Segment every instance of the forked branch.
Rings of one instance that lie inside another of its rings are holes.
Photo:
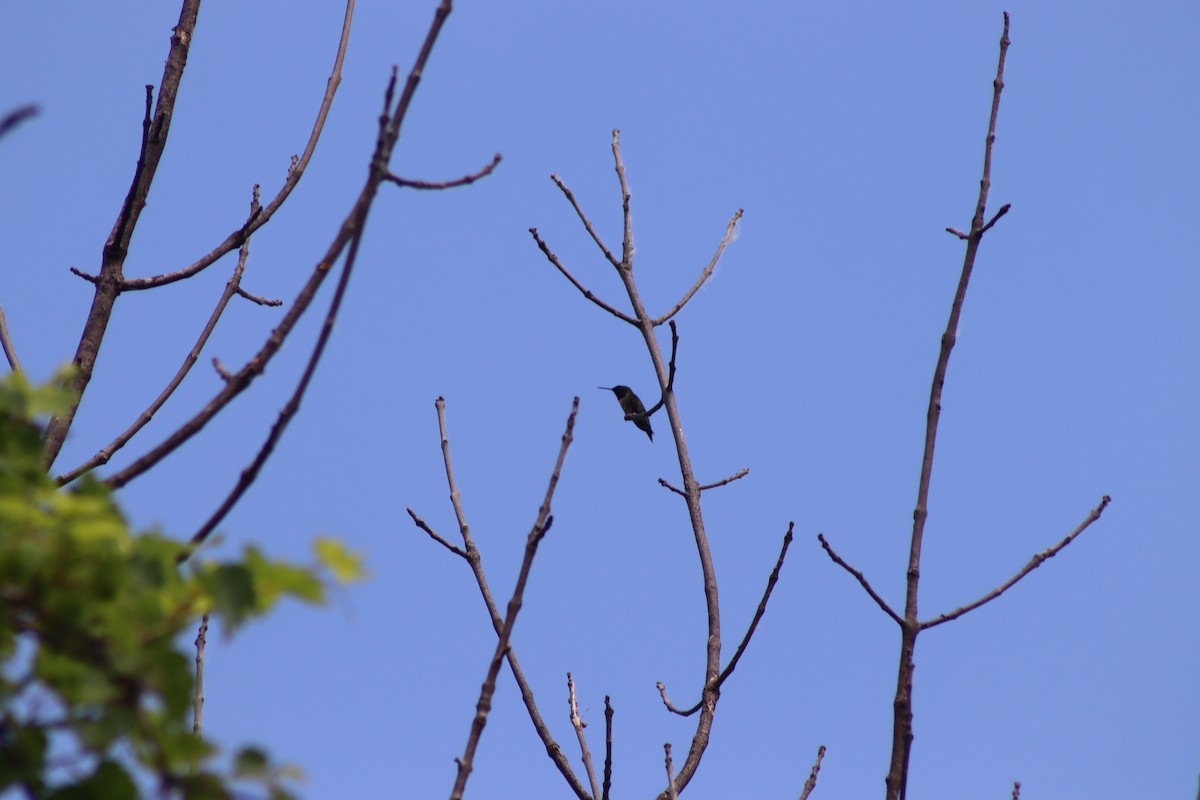
[[[789,547],[793,538],[793,523],[789,523],[777,561],[768,579],[766,588],[754,615],[744,636],[729,663],[721,673],[717,685],[718,690],[735,669],[765,613],[769,599],[777,582]],[[681,710],[674,706],[667,697],[665,684],[661,681],[656,684],[663,702],[670,712],[683,716],[689,716],[697,712],[701,706],[700,701],[687,710]]]

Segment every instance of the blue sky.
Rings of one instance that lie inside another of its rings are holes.
[[[989,208],[1014,206],[982,244],[946,384],[922,569],[921,617],[930,617],[979,597],[1075,527],[1106,493],[1114,502],[1084,536],[996,602],[918,640],[911,797],[1006,797],[1019,779],[1023,798],[1193,797],[1200,767],[1197,477],[1200,473],[1196,218],[1200,6],[1190,3],[729,4],[725,3],[461,3],[439,41],[392,162],[396,173],[432,181],[460,176],[504,155],[493,177],[450,193],[383,190],[334,337],[301,412],[258,482],[222,526],[225,550],[254,543],[277,555],[306,559],[314,536],[334,533],[365,554],[373,577],[318,610],[293,606],[208,650],[206,732],[225,745],[258,740],[307,771],[310,798],[434,797],[448,795],[494,640],[468,568],[411,526],[405,506],[454,536],[432,403],[444,395],[459,489],[495,591],[507,597],[575,394],[583,403],[554,506],[555,524],[536,561],[513,642],[560,744],[579,763],[566,709],[565,672],[573,672],[595,754],[603,753],[603,695],[616,705],[614,793],[648,798],[662,787],[661,743],[685,752],[695,726],[664,712],[654,684],[663,680],[676,703],[693,702],[702,680],[705,630],[699,570],[683,504],[656,482],[679,477],[664,417],[651,444],[596,386],[623,383],[648,396],[655,378],[638,333],[588,303],[546,263],[526,231],[534,225],[579,279],[623,309],[621,288],[547,175],[566,180],[612,248],[620,244],[620,205],[608,143],[619,127],[631,186],[639,288],[652,314],[669,308],[700,274],[736,208],[746,214],[715,275],[680,315],[679,406],[700,481],[750,468],[749,478],[705,495],[704,513],[718,573],[727,659],[755,608],[789,520],[797,535],[767,616],[720,700],[709,750],[687,797],[795,797],[820,743],[829,746],[815,798],[880,797],[889,749],[898,630],[816,544],[819,531],[900,608],[929,384],[964,248],[942,229],[969,225],[977,187],[1003,9],[1013,17]],[[0,228],[6,244],[0,300],[27,371],[43,379],[73,354],[92,291],[67,268],[94,271],[136,163],[145,83],[158,83],[178,9],[169,4],[10,3],[0,14],[0,111],[34,101],[42,112],[0,142]],[[271,197],[307,138],[331,64],[343,11],[337,3],[271,2],[203,6],[166,153],[125,268],[128,276],[154,275],[192,262],[242,223],[254,182]],[[315,158],[294,196],[253,241],[244,287],[291,302],[361,187],[390,65],[409,66],[435,4],[360,1],[340,91]],[[59,472],[83,461],[133,420],[181,363],[234,266],[228,258],[191,281],[121,297]],[[295,385],[330,287],[260,382],[206,431],[120,495],[134,522],[188,537],[231,487]],[[467,797],[567,797],[505,672]],[[153,446],[220,388],[209,357],[236,368],[260,346],[281,312],[234,302],[185,386],[108,471]]]

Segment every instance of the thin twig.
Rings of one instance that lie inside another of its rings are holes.
[[[0,307],[0,342],[11,369],[14,374],[23,375],[24,371],[22,367],[10,335],[3,309],[4,308]]]
[[[727,224],[727,229],[710,261],[695,283],[673,307],[653,322],[657,326],[670,319],[679,312],[692,297],[711,276],[726,247],[732,239],[739,221],[743,214],[743,209],[738,209]]]
[[[575,397],[568,417],[557,460],[551,475],[546,493],[532,529],[527,538],[525,553],[513,593],[509,601],[503,623],[499,631],[498,639],[476,707],[476,712],[463,756],[458,762],[458,770],[455,784],[451,794],[451,800],[461,800],[473,763],[473,757],[491,708],[491,700],[500,666],[509,647],[509,642],[517,615],[521,608],[524,590],[538,545],[552,524],[551,503],[573,435],[573,430],[579,406],[579,398]]]
[[[571,274],[541,238],[536,228],[529,228],[530,232],[538,246],[550,262],[582,293],[584,297],[618,318],[630,324],[636,324],[636,320],[628,315],[605,302],[582,284]]]
[[[612,737],[614,712],[609,695],[605,695],[605,756],[601,800],[609,800],[610,796],[612,769]]]
[[[247,291],[239,285],[235,293],[240,296],[260,306],[279,307],[283,305],[283,300],[272,298],[267,298],[247,292]]]
[[[660,396],[660,400],[644,414],[647,419],[664,405],[667,395],[673,391],[673,384],[676,372],[676,361],[679,339],[676,322],[672,320],[669,325],[671,333],[671,354],[668,369],[668,378],[667,383]]]
[[[811,769],[810,774],[804,785],[803,789],[798,800],[807,800],[811,793],[815,788],[819,771],[821,767],[822,760],[826,752],[826,747],[820,744],[817,754],[816,759]]]
[[[202,729],[202,718],[204,699],[203,679],[204,675],[204,658],[209,619],[209,615],[205,614],[202,618],[194,644],[196,649],[195,664],[193,734],[200,738]]]
[[[39,111],[38,107],[33,104],[28,104],[14,109],[0,119],[0,138],[8,133],[23,121],[36,115]]]
[[[115,453],[127,444],[153,417],[180,385],[195,363],[217,324],[231,298],[239,289],[241,280],[249,253],[250,239],[242,243],[236,266],[208,320],[197,340],[172,379],[157,397],[137,418],[129,427],[87,461],[55,479],[59,485],[65,485],[99,466],[107,463]],[[260,212],[259,197],[259,186],[255,185],[252,194],[251,219]]]
[[[634,251],[632,225],[632,217],[630,211],[630,199],[631,195],[626,178],[625,168],[620,149],[619,140],[620,130],[615,128],[612,132],[612,150],[614,157],[614,167],[618,178],[622,199],[623,236],[622,249],[622,256],[619,269],[631,273]]]
[[[473,540],[463,507],[452,466],[445,414],[445,399],[439,396],[435,402],[442,453],[451,503],[455,513],[464,545],[462,550],[475,578],[494,629],[498,636],[503,626],[503,622],[483,569],[481,555]],[[574,773],[562,749],[554,739],[537,706],[535,696],[522,670],[514,649],[510,644],[506,654],[510,669],[514,677],[531,720],[550,757],[579,800],[589,800],[588,790]]]
[[[719,689],[736,668],[766,610],[769,599],[777,582],[789,547],[792,541],[794,523],[790,522],[784,537],[782,547],[776,563],[768,579],[766,588],[750,624],[743,638],[730,661],[722,672],[716,684]],[[697,702],[694,706],[684,712],[672,705],[667,697],[664,684],[659,681],[656,685],[665,706],[672,712],[681,716],[689,716],[701,709],[701,703]]]
[[[1021,785],[1019,781],[1014,781],[1012,793],[1012,800],[1019,800],[1020,796],[1020,787]],[[1200,795],[1198,795],[1198,800],[1200,800]]]
[[[402,187],[424,190],[443,190],[472,184],[476,181],[491,174],[501,161],[503,157],[497,152],[489,164],[475,172],[457,179],[441,182],[433,182],[405,179],[390,172],[386,174],[385,179]]]
[[[585,723],[579,714],[575,685],[571,673],[567,672],[568,698],[570,714],[570,721],[576,732],[581,751],[581,756],[589,781],[592,791],[592,798],[599,797],[599,788],[591,756],[584,733]]]
[[[616,268],[620,269],[620,262],[607,247],[600,238],[590,220],[582,210],[573,193],[557,175],[552,173],[550,177],[567,198],[590,236],[609,262]]]
[[[464,551],[448,541],[437,533],[420,517],[409,506],[406,510],[417,526],[424,531],[434,540],[456,555],[466,559],[467,555]]]
[[[921,623],[920,628],[924,630],[955,619],[994,600],[1047,560],[1053,557],[1070,543],[1099,518],[1112,499],[1105,495],[1099,505],[1090,511],[1086,518],[1074,530],[1055,545],[1040,553],[1034,555],[1026,565],[1007,581],[975,601],[952,611]]]
[[[248,224],[232,232],[210,252],[186,267],[156,276],[123,280],[121,289],[131,291],[153,288],[187,278],[200,272],[240,246],[248,236],[268,222],[285,201],[300,181],[313,155],[341,80],[342,68],[348,45],[355,4],[355,0],[347,0],[340,37],[334,61],[324,94],[305,148],[301,156],[292,156],[285,181],[275,197],[263,208],[262,213]]]
[[[665,767],[668,783],[667,794],[670,800],[677,800],[678,796],[674,781],[672,756],[670,743],[664,743]]]
[[[856,578],[860,584],[883,611],[899,624],[903,626],[903,621],[871,586],[860,571],[852,567],[839,556],[832,548],[821,533],[817,535],[822,546],[832,560]]]
[[[723,486],[747,476],[750,473],[748,467],[743,469],[728,477],[716,482],[699,486],[700,490],[703,491]]]

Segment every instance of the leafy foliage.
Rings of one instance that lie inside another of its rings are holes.
[[[215,563],[192,557],[181,567],[186,547],[157,532],[132,532],[106,487],[87,476],[70,490],[58,488],[42,466],[42,440],[38,417],[66,407],[70,398],[54,388],[30,388],[19,375],[0,381],[0,792],[17,788],[35,798],[134,798],[146,795],[212,799],[233,797],[234,785],[256,783],[274,798],[290,797],[282,782],[296,773],[273,763],[264,751],[249,747],[235,754],[227,770],[215,765],[218,750],[193,732],[191,712],[194,700],[193,659],[187,648],[203,615],[212,615],[228,633],[288,597],[319,604],[324,598],[323,573],[344,584],[362,577],[360,561],[335,540],[323,539],[316,544],[316,565],[306,568],[272,560],[250,547],[239,560]]]

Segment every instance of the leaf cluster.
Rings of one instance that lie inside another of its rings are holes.
[[[217,748],[197,735],[190,712],[201,699],[196,694],[188,645],[201,619],[209,615],[227,634],[268,611],[285,596],[316,604],[324,601],[326,572],[339,582],[355,581],[362,573],[358,560],[334,540],[318,541],[315,565],[302,567],[270,559],[248,547],[239,559],[219,562],[190,558],[184,546],[159,532],[133,532],[107,488],[88,476],[68,490],[58,488],[42,466],[42,428],[38,420],[70,404],[71,398],[55,388],[32,388],[17,374],[0,383],[0,755],[0,793],[15,789],[36,798],[232,797],[235,784],[255,783],[271,797],[289,797],[282,781],[295,771],[275,765],[263,751],[247,747],[218,767]]]

